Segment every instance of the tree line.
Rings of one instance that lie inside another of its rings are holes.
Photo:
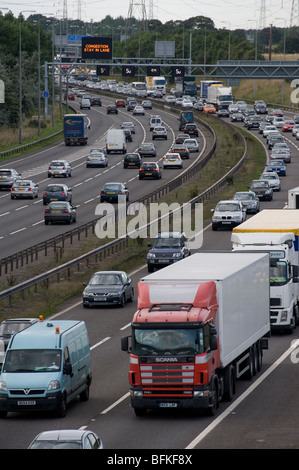
[[[54,35],[67,34],[98,36],[112,36],[113,40],[114,57],[134,58],[139,56],[151,58],[155,56],[155,41],[175,41],[175,58],[191,58],[193,64],[214,64],[219,60],[254,60],[257,52],[257,60],[264,60],[264,54],[269,48],[270,29],[266,28],[260,31],[239,29],[229,31],[225,28],[217,29],[211,19],[203,16],[198,16],[180,21],[169,21],[163,24],[156,19],[144,23],[134,18],[129,21],[123,17],[113,18],[109,15],[99,22],[92,21],[88,23],[78,20],[58,20],[54,17],[49,18],[38,14],[32,14],[26,19],[20,15],[17,19],[10,11],[4,15],[0,12],[0,78],[5,82],[5,104],[0,105],[0,126],[11,127],[17,127],[19,120],[19,79],[20,37],[21,39],[22,69],[22,107],[24,115],[36,114],[38,102],[38,42],[40,46],[40,63],[52,62],[53,47],[52,47]],[[272,51],[291,53],[299,53],[298,28],[285,29],[272,27],[271,33],[272,41]],[[45,76],[41,70],[41,80]]]

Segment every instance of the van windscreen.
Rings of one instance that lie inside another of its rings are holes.
[[[23,350],[8,350],[6,355],[5,362],[3,367],[3,371],[12,373],[15,372],[50,372],[57,371],[61,369],[61,350],[43,349],[33,349],[27,350],[21,349]]]

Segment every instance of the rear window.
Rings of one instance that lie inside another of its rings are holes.
[[[64,188],[60,186],[48,186],[46,190],[48,192],[60,192],[64,191]]]

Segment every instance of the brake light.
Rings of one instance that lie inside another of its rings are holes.
[[[144,171],[144,168],[140,168],[139,172],[140,171]]]
[[[16,189],[12,187],[11,186],[11,191],[14,191]]]
[[[50,210],[48,209],[46,209],[45,212],[45,213],[49,214],[47,213],[50,213]]]
[[[61,193],[61,196],[65,196],[66,195],[64,191]]]
[[[121,191],[120,189],[118,194],[123,194],[122,189]]]
[[[32,191],[32,190],[31,186],[29,189],[28,187],[28,191]]]
[[[48,170],[51,170],[51,166],[50,167],[49,165]]]
[[[100,194],[104,194],[104,191],[102,189]]]
[[[46,196],[47,194],[46,190],[43,195]]]
[[[70,212],[66,209],[65,211],[64,209],[64,213],[68,213]]]

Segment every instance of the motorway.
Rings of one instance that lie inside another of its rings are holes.
[[[84,320],[87,324],[92,350],[93,381],[88,402],[75,401],[68,406],[66,417],[62,419],[39,413],[9,413],[7,419],[1,423],[6,432],[0,433],[0,449],[25,449],[40,431],[62,428],[87,428],[96,432],[102,439],[106,449],[123,449],[127,451],[145,449],[166,450],[169,454],[179,449],[268,449],[299,448],[298,431],[299,414],[297,408],[297,392],[299,384],[296,361],[291,360],[290,350],[291,342],[299,337],[298,327],[291,335],[273,334],[269,343],[269,349],[264,354],[262,370],[251,381],[238,381],[235,399],[231,404],[221,403],[215,417],[168,410],[164,413],[152,412],[143,417],[136,417],[134,411],[130,408],[128,376],[129,358],[120,348],[121,337],[130,335],[130,322],[136,307],[136,300],[123,308],[83,309],[82,302],[79,297],[66,309],[56,314],[56,318]],[[299,154],[296,140],[288,135],[292,143],[293,153],[292,163],[288,165],[287,176],[282,178],[282,191],[274,194],[273,201],[261,203],[261,208],[282,208],[287,200],[287,189],[297,186],[299,171]],[[202,250],[231,250],[230,230],[213,232],[209,224],[204,231]],[[81,208],[90,207],[83,205],[92,195],[85,192],[93,187],[94,198],[98,195],[99,183],[97,179],[76,195],[80,204],[80,220],[84,220],[94,209],[96,201],[90,204],[91,209],[87,211]],[[145,182],[137,190],[138,182],[132,173],[132,181],[118,163],[122,157],[115,156],[116,174],[128,181],[137,197],[147,189]],[[83,157],[77,161],[79,175],[72,177],[72,187],[85,179],[86,171]],[[73,155],[80,151],[59,146],[51,149],[52,155]],[[9,219],[12,228],[2,227],[5,242],[10,230],[21,228],[21,221],[16,221],[12,215]],[[139,279],[148,273],[144,265],[131,274],[135,288]],[[29,159],[32,174],[49,160],[41,154],[37,165]],[[100,113],[102,126],[108,129],[112,122],[103,118],[104,112],[101,108],[90,113]],[[168,141],[158,143],[162,153],[170,145]],[[18,159],[19,168],[29,168],[24,159]],[[37,170],[36,178],[46,178],[44,171]],[[0,200],[0,216],[6,205]],[[7,211],[13,210],[10,202],[7,197]],[[36,221],[42,220],[40,205]],[[129,119],[123,119],[119,114],[118,122]],[[17,201],[21,205],[25,205],[24,201]],[[140,121],[148,121],[141,116]]]
[[[132,152],[136,150],[141,142],[152,142],[149,126],[150,115],[156,115],[155,111],[148,112],[143,116],[134,116],[121,107],[118,115],[106,115],[106,105],[115,101],[108,98],[103,100],[103,106],[86,110],[91,126],[88,145],[66,147],[63,142],[58,143],[49,148],[1,163],[2,168],[13,167],[20,173],[24,179],[30,179],[39,184],[39,198],[34,200],[24,199],[11,199],[8,191],[0,191],[0,238],[1,242],[0,259],[48,239],[69,230],[69,226],[58,224],[44,227],[44,207],[42,201],[42,194],[49,183],[61,182],[72,188],[73,196],[73,203],[77,208],[77,224],[83,224],[96,218],[95,213],[96,207],[99,202],[100,191],[106,182],[118,181],[126,183],[130,192],[130,201],[137,200],[149,193],[176,176],[181,170],[172,168],[162,171],[162,180],[150,180],[138,181],[138,170],[134,169],[124,170],[122,165],[123,155],[119,154],[110,154],[108,168],[86,168],[86,158],[91,148],[105,148],[105,141],[107,131],[112,127],[119,128],[123,121],[132,121],[135,125],[136,133],[133,137],[133,142],[129,142],[127,151]],[[154,140],[157,150],[157,156],[153,159],[162,165],[161,159],[171,146],[178,131],[178,125],[177,116],[166,111],[159,111],[168,130],[168,137],[167,141],[158,139]],[[64,158],[72,164],[73,172],[71,178],[47,178],[48,164],[54,159]],[[200,152],[191,154],[190,159],[184,161],[184,170],[194,163],[211,144],[211,134],[203,127],[200,139]],[[74,107],[79,109],[79,104],[75,102]],[[151,161],[151,157],[145,157],[146,161]]]

